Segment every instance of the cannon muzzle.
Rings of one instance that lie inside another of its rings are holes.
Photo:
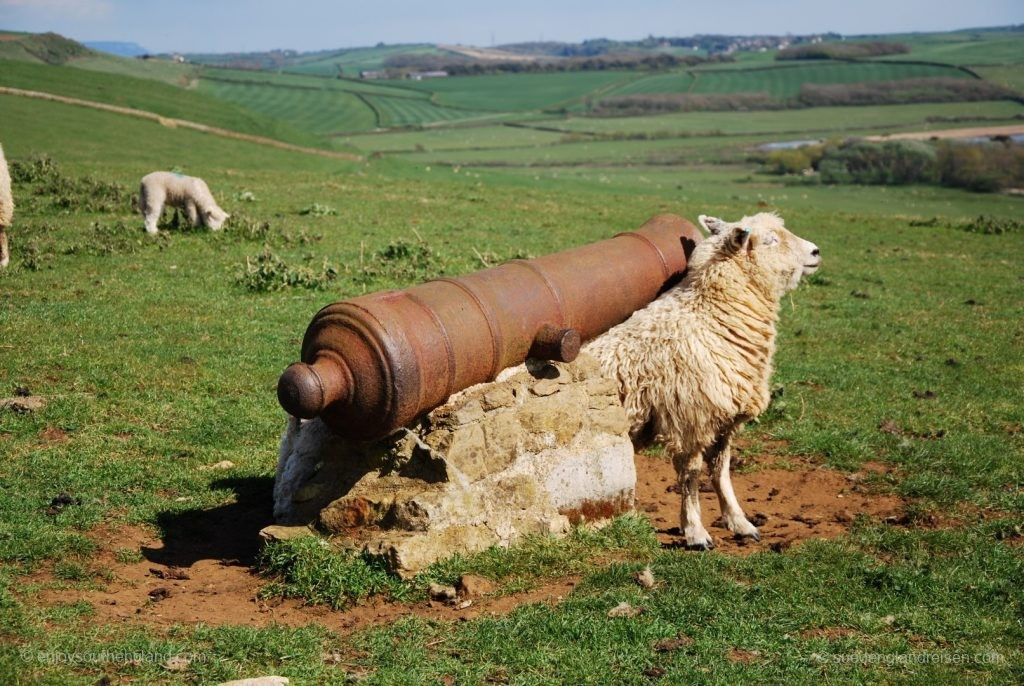
[[[570,362],[578,355],[581,343],[622,322],[682,276],[689,256],[701,236],[694,226],[676,215],[656,216],[638,229],[607,240],[531,260],[518,260],[457,278],[440,278],[404,290],[375,293],[328,305],[314,317],[304,336],[301,362],[289,365],[278,382],[278,400],[288,414],[307,419],[319,416],[339,435],[357,440],[383,437],[444,402],[450,395],[475,384],[493,380],[501,370],[532,357]]]

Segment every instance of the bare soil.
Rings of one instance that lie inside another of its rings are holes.
[[[765,549],[780,551],[807,539],[827,539],[836,537],[848,530],[856,517],[861,515],[878,520],[900,516],[904,504],[899,498],[886,494],[874,494],[862,483],[867,473],[886,472],[887,466],[875,463],[866,464],[862,473],[848,474],[812,465],[805,460],[787,457],[784,462],[797,465],[795,469],[770,466],[783,460],[764,456],[755,460],[761,468],[747,473],[733,473],[734,490],[749,519],[759,528],[762,541],[736,540],[719,519],[720,510],[716,495],[705,480],[701,489],[702,520],[720,552],[742,555]],[[636,455],[637,473],[637,508],[649,518],[658,530],[659,540],[667,547],[683,547],[686,541],[679,531],[680,496],[676,490],[676,474],[669,459],[641,454]]]
[[[996,126],[960,128],[899,133],[865,137],[868,139],[876,141],[901,139],[912,140],[951,139],[974,138],[997,136],[1011,136],[1024,134],[1024,125],[1006,125],[1004,126]]]
[[[436,602],[402,603],[372,600],[340,612],[324,606],[307,606],[296,600],[262,600],[257,596],[267,581],[251,571],[260,542],[258,530],[271,522],[269,478],[236,483],[237,502],[210,510],[195,510],[168,516],[161,524],[166,534],[161,538],[145,527],[97,528],[91,534],[98,548],[92,565],[113,575],[103,590],[48,590],[38,598],[45,605],[85,600],[95,608],[95,623],[125,622],[149,626],[195,623],[265,626],[274,623],[297,626],[315,622],[342,633],[411,615],[439,619],[474,618],[482,615],[501,614],[525,603],[557,603],[579,583],[575,577],[556,580],[524,593],[498,597],[473,598],[470,606],[460,609]],[[868,471],[886,471],[885,465],[869,465],[863,473],[848,475],[792,458],[784,458],[790,469],[773,465],[782,458],[763,456],[754,459],[757,470],[733,475],[734,486],[748,516],[760,523],[761,543],[736,541],[726,529],[715,525],[720,512],[713,492],[701,494],[705,524],[714,537],[719,553],[744,555],[759,550],[783,550],[810,538],[832,538],[845,532],[858,514],[877,519],[900,516],[904,504],[895,496],[873,494],[861,484]],[[651,519],[665,548],[684,545],[678,529],[679,495],[674,491],[675,475],[669,459],[638,453],[637,510]],[[126,564],[117,560],[117,550],[141,551],[143,560]]]

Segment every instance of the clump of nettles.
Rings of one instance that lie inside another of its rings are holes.
[[[1019,231],[1024,227],[1024,223],[1020,220],[1009,218],[1001,218],[984,215],[980,215],[962,227],[967,232],[991,235],[997,235]]]
[[[117,183],[97,179],[91,176],[75,177],[65,174],[51,158],[45,155],[38,155],[22,160],[13,160],[10,164],[12,182],[17,185],[31,186],[33,195],[49,200],[52,207],[69,211],[81,211],[99,213],[109,213],[126,210],[129,206],[131,195],[125,187]]]
[[[408,284],[432,277],[444,270],[444,259],[423,240],[414,241],[400,239],[390,243],[382,249],[374,252],[368,259],[361,258],[359,263],[354,269],[354,282],[367,285],[380,280],[387,280],[400,284]]]
[[[320,216],[337,215],[338,213],[336,209],[328,205],[323,205],[319,203],[314,203],[300,210],[299,214],[309,216]]]
[[[284,290],[295,287],[311,289],[320,289],[337,280],[339,270],[326,259],[317,267],[290,264],[273,252],[267,245],[261,253],[253,257],[247,257],[245,262],[236,275],[236,283],[253,292],[267,292]]]

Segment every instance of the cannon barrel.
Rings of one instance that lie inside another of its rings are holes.
[[[354,439],[381,438],[441,404],[453,393],[495,378],[502,369],[522,363],[527,357],[573,361],[582,343],[623,321],[683,275],[690,252],[702,236],[691,223],[671,213],[655,216],[636,231],[623,233],[607,240],[530,260],[518,260],[456,278],[440,278],[400,291],[379,292],[331,304],[318,311],[307,329],[302,343],[301,362],[288,366],[278,383],[278,401],[289,414],[303,418],[321,417],[338,435]]]

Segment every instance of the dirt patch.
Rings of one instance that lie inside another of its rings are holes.
[[[459,609],[447,604],[427,601],[409,604],[372,600],[343,611],[336,611],[324,606],[308,606],[294,599],[260,599],[258,594],[267,581],[234,559],[204,557],[196,559],[186,568],[155,564],[149,560],[127,564],[117,562],[112,551],[122,548],[161,551],[163,543],[154,534],[141,527],[125,527],[115,531],[107,530],[94,537],[101,549],[97,556],[96,567],[112,570],[114,577],[103,590],[81,592],[77,590],[45,591],[39,599],[46,605],[86,600],[96,609],[92,621],[100,625],[121,622],[159,627],[194,623],[266,626],[273,624],[300,626],[317,623],[343,634],[371,625],[386,624],[411,615],[438,620],[466,620],[488,615],[502,615],[523,604],[543,602],[556,603],[569,594],[579,581],[577,577],[560,579],[523,593],[493,598],[473,598],[470,606]]]
[[[1011,136],[1024,134],[1024,125],[1006,125],[1004,126],[994,126],[948,129],[890,134],[865,137],[868,140],[877,141],[902,139],[907,140],[949,139],[974,138],[1002,135],[1002,136]]]
[[[157,627],[196,623],[265,626],[273,623],[298,626],[315,622],[342,633],[412,615],[438,620],[467,619],[508,612],[522,604],[541,602],[557,603],[579,583],[576,577],[554,580],[528,592],[501,597],[478,597],[462,610],[443,603],[393,603],[375,599],[343,611],[307,606],[296,600],[262,600],[257,596],[267,580],[251,572],[260,543],[258,530],[270,522],[270,479],[223,479],[214,486],[234,488],[237,501],[214,509],[178,511],[159,518],[163,536],[145,527],[95,528],[89,536],[98,544],[92,567],[113,574],[103,591],[53,590],[40,594],[41,603],[48,605],[86,600],[95,608],[94,623],[125,622]],[[809,538],[832,538],[845,532],[858,514],[880,519],[902,516],[902,501],[890,495],[871,495],[860,483],[869,474],[884,473],[886,465],[872,463],[862,473],[847,475],[787,457],[772,458],[768,453],[752,461],[770,466],[733,477],[736,492],[748,515],[758,523],[762,537],[761,543],[735,541],[726,529],[714,526],[720,512],[713,492],[701,492],[704,520],[721,553],[740,554],[769,549],[781,550]],[[637,509],[653,521],[663,544],[672,547],[685,543],[678,530],[679,496],[674,490],[675,475],[669,459],[637,454]],[[770,467],[774,458],[798,465],[795,470]],[[122,562],[126,551],[141,551],[139,562]]]
[[[720,510],[716,495],[708,484],[703,484],[700,493],[703,522],[715,542],[717,551],[743,555],[766,549],[781,551],[804,540],[834,538],[846,532],[857,516],[862,515],[878,520],[902,516],[904,502],[890,494],[874,495],[861,485],[864,473],[847,474],[811,465],[796,458],[787,458],[787,462],[801,465],[795,469],[763,468],[749,473],[733,474],[733,485],[740,503],[748,517],[758,526],[762,540],[758,542],[735,539],[719,520]],[[680,495],[675,491],[676,475],[670,460],[640,453],[636,456],[638,509],[651,519],[658,531],[658,539],[667,546],[682,546],[686,542],[679,530]],[[887,469],[886,465],[872,464],[865,470],[877,475]]]
[[[747,664],[760,659],[760,652],[756,651],[750,651],[734,648],[727,653],[727,657],[731,662]]]

